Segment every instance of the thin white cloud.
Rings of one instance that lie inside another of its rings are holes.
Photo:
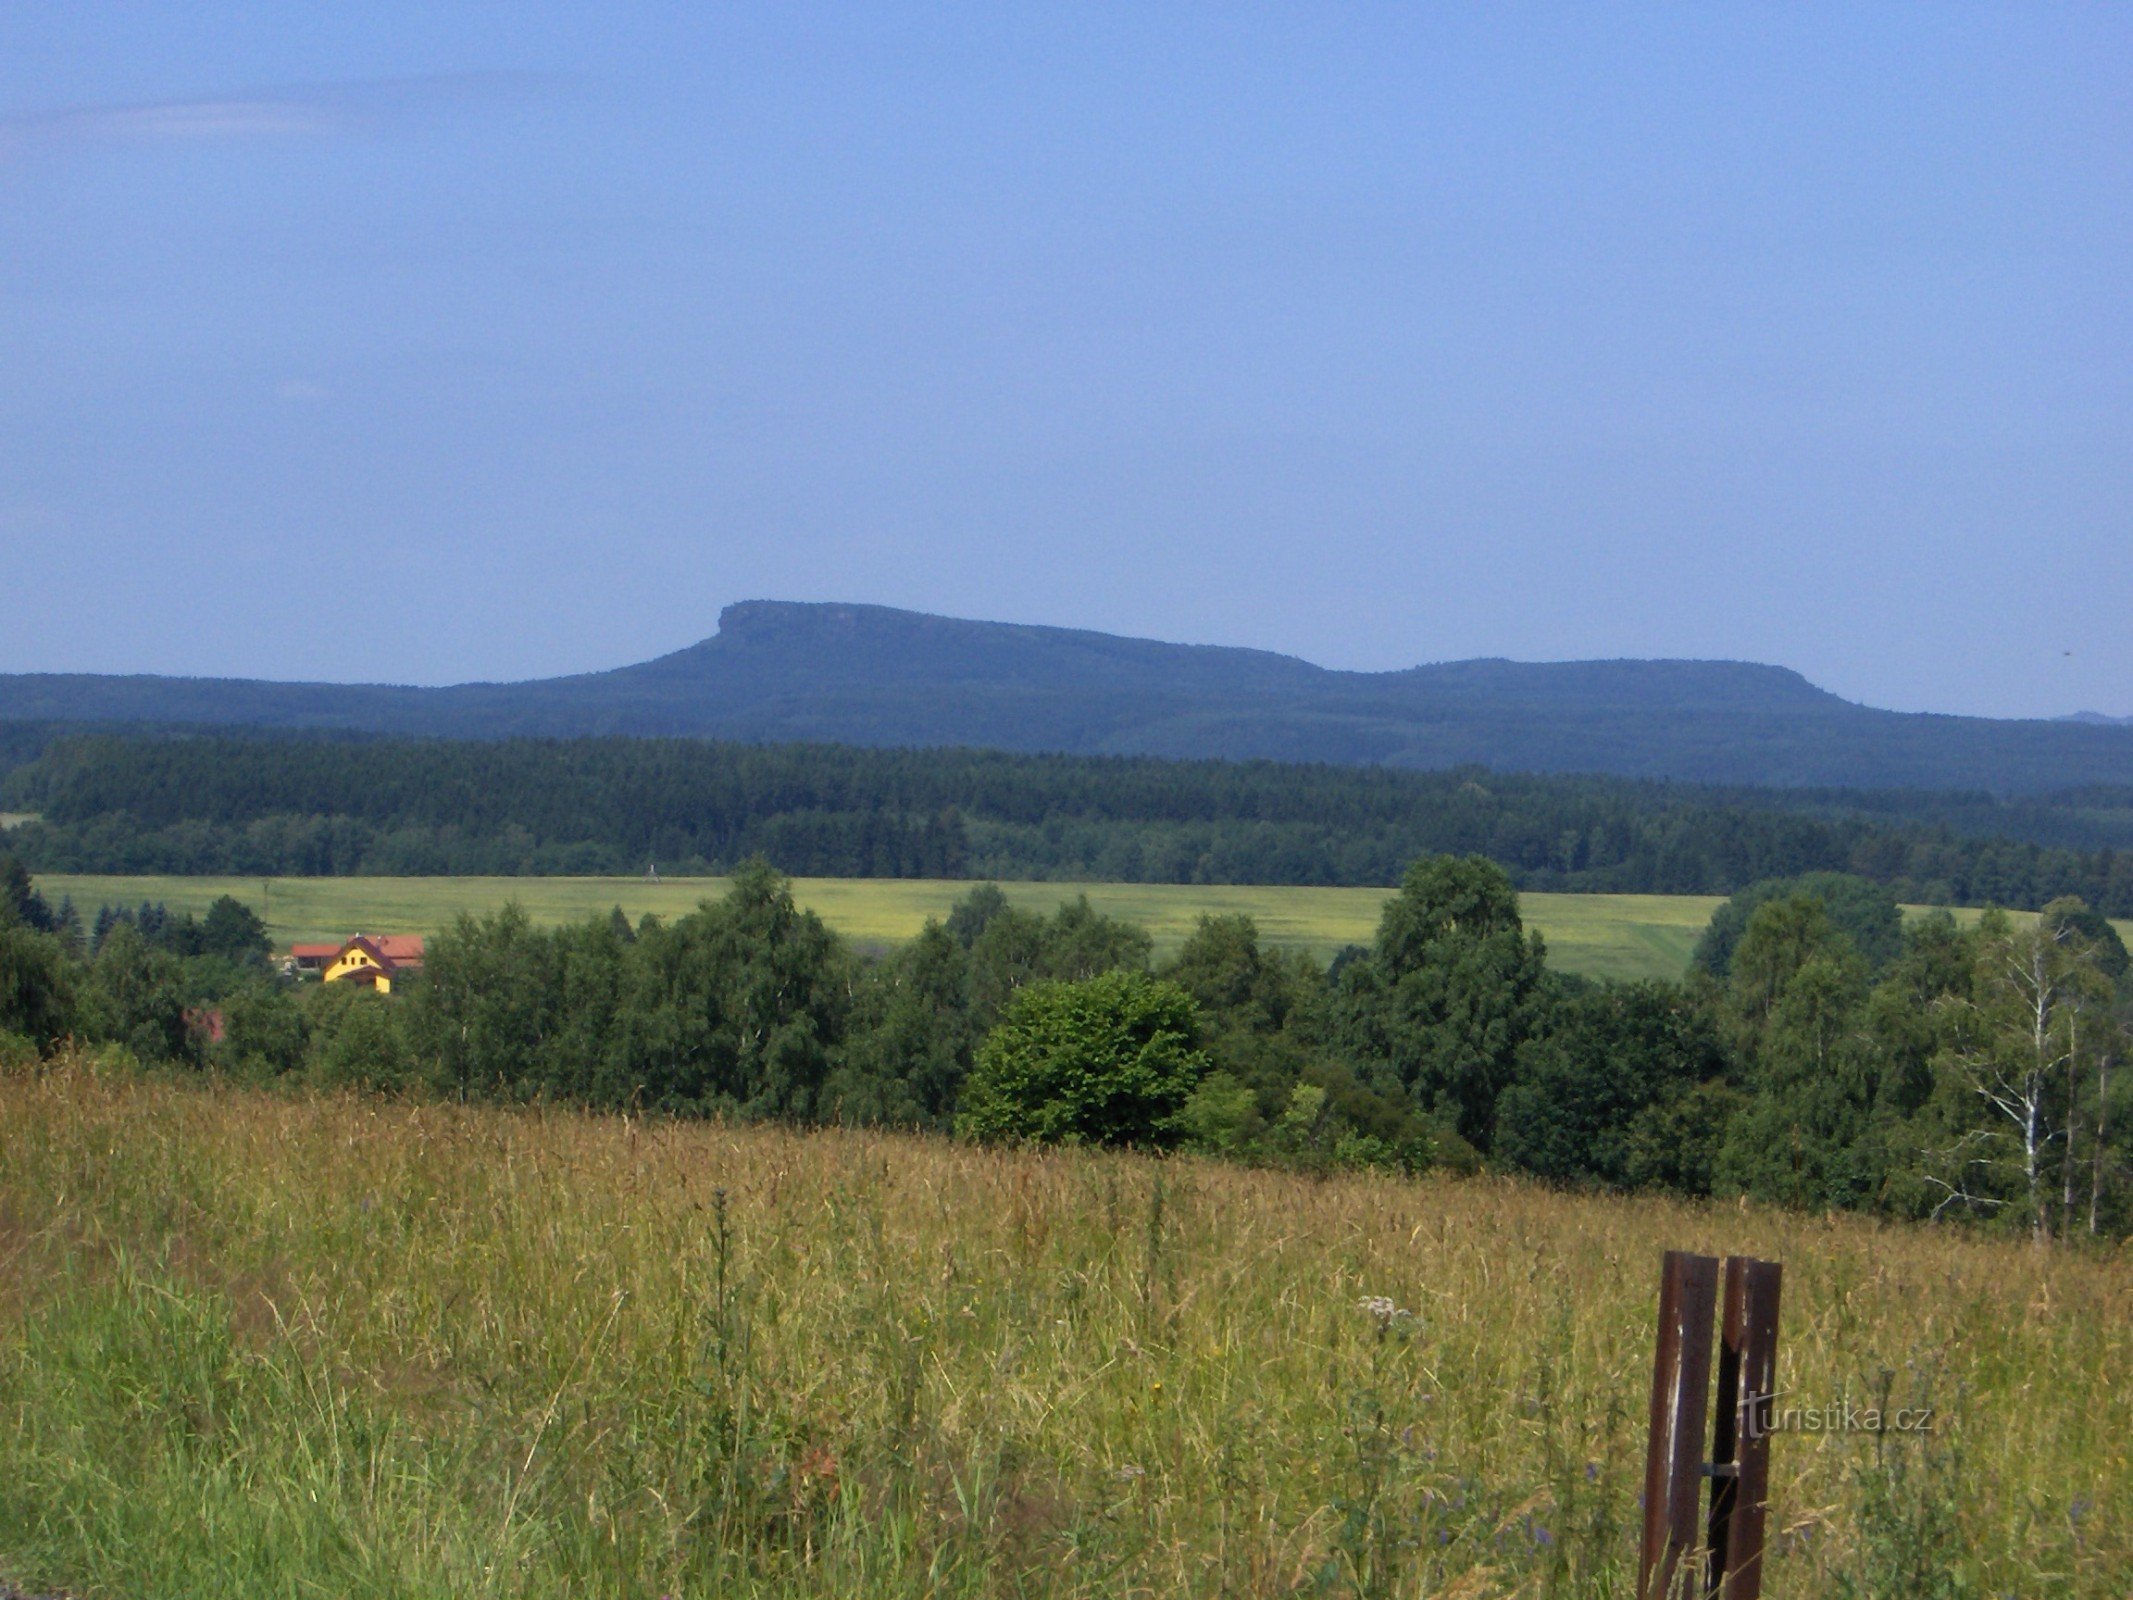
[[[82,107],[0,120],[0,157],[93,145],[152,145],[318,135],[333,131],[337,122],[325,107],[291,99],[248,98],[183,101],[118,106]]]
[[[521,99],[562,82],[552,75],[509,72],[472,72],[338,82],[220,96],[110,105],[80,105],[0,118],[0,155],[50,148],[97,144],[163,145],[327,136],[467,104]]]

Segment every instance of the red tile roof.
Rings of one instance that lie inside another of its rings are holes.
[[[358,946],[366,949],[387,970],[418,967],[423,964],[425,940],[419,935],[375,935],[358,934],[339,944],[292,944],[290,951],[292,959],[331,962]]]

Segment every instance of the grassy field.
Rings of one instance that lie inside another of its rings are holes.
[[[356,931],[435,933],[462,911],[486,914],[515,898],[538,923],[570,921],[620,906],[633,920],[648,912],[676,916],[725,891],[724,879],[669,879],[653,885],[639,878],[344,878],[276,879],[40,875],[37,886],[53,902],[70,895],[78,907],[161,901],[175,910],[203,911],[217,896],[230,893],[262,913],[276,941],[340,939]],[[1049,882],[1001,884],[1018,906],[1045,911],[1082,892],[1100,909],[1148,928],[1161,952],[1176,949],[1203,912],[1250,912],[1269,942],[1328,956],[1349,942],[1368,942],[1388,891],[1377,889]],[[1527,918],[1545,934],[1556,965],[1604,977],[1678,976],[1717,899],[1637,895],[1526,895],[1522,901]],[[795,896],[839,932],[861,944],[882,945],[914,936],[927,916],[942,916],[972,885],[948,880],[798,879]]]
[[[288,1096],[72,1068],[0,1081],[0,1581],[96,1596],[980,1596],[1363,1595],[1628,1597],[1632,1581],[1658,1256],[1665,1247],[1754,1252],[1786,1263],[1779,1382],[1799,1406],[1932,1406],[1927,1433],[1782,1432],[1774,1442],[1768,1596],[2122,1597],[2132,1564],[2133,1262],[1859,1220],[1563,1195],[1501,1180],[1304,1179],[1186,1160],[983,1151],[939,1140]]]
[[[338,940],[358,931],[435,933],[461,912],[492,913],[515,898],[537,923],[554,924],[621,908],[634,920],[651,911],[670,918],[725,892],[725,879],[560,878],[247,878],[41,874],[35,882],[52,902],[69,895],[89,916],[98,905],[163,902],[175,911],[202,912],[218,895],[231,894],[261,912],[276,942]],[[1008,882],[1000,887],[1018,907],[1046,911],[1081,892],[1099,909],[1148,928],[1162,954],[1176,949],[1203,913],[1248,912],[1268,942],[1329,957],[1343,945],[1370,940],[1388,889],[1270,886],[1192,886],[1087,882]],[[1546,937],[1552,965],[1599,978],[1679,977],[1719,897],[1528,893],[1520,898],[1524,916]],[[973,885],[951,880],[797,879],[795,895],[837,931],[863,945],[881,946],[914,936],[927,916],[940,916]],[[1963,909],[1957,919],[1972,922],[1981,913]],[[2133,943],[2133,923],[2120,922],[2120,930]]]

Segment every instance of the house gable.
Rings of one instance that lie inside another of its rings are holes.
[[[358,934],[342,946],[321,974],[324,982],[351,981],[373,986],[380,992],[391,992],[393,975],[420,970],[423,963],[423,939],[419,936],[374,936]]]

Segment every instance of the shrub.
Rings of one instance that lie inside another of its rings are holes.
[[[1169,1146],[1184,1133],[1180,1117],[1209,1064],[1198,1044],[1198,1015],[1192,999],[1178,986],[1138,972],[1113,971],[1079,982],[1040,982],[1019,990],[981,1048],[965,1088],[957,1129],[969,1136],[985,1139],[1023,1139],[1050,1143]]]

